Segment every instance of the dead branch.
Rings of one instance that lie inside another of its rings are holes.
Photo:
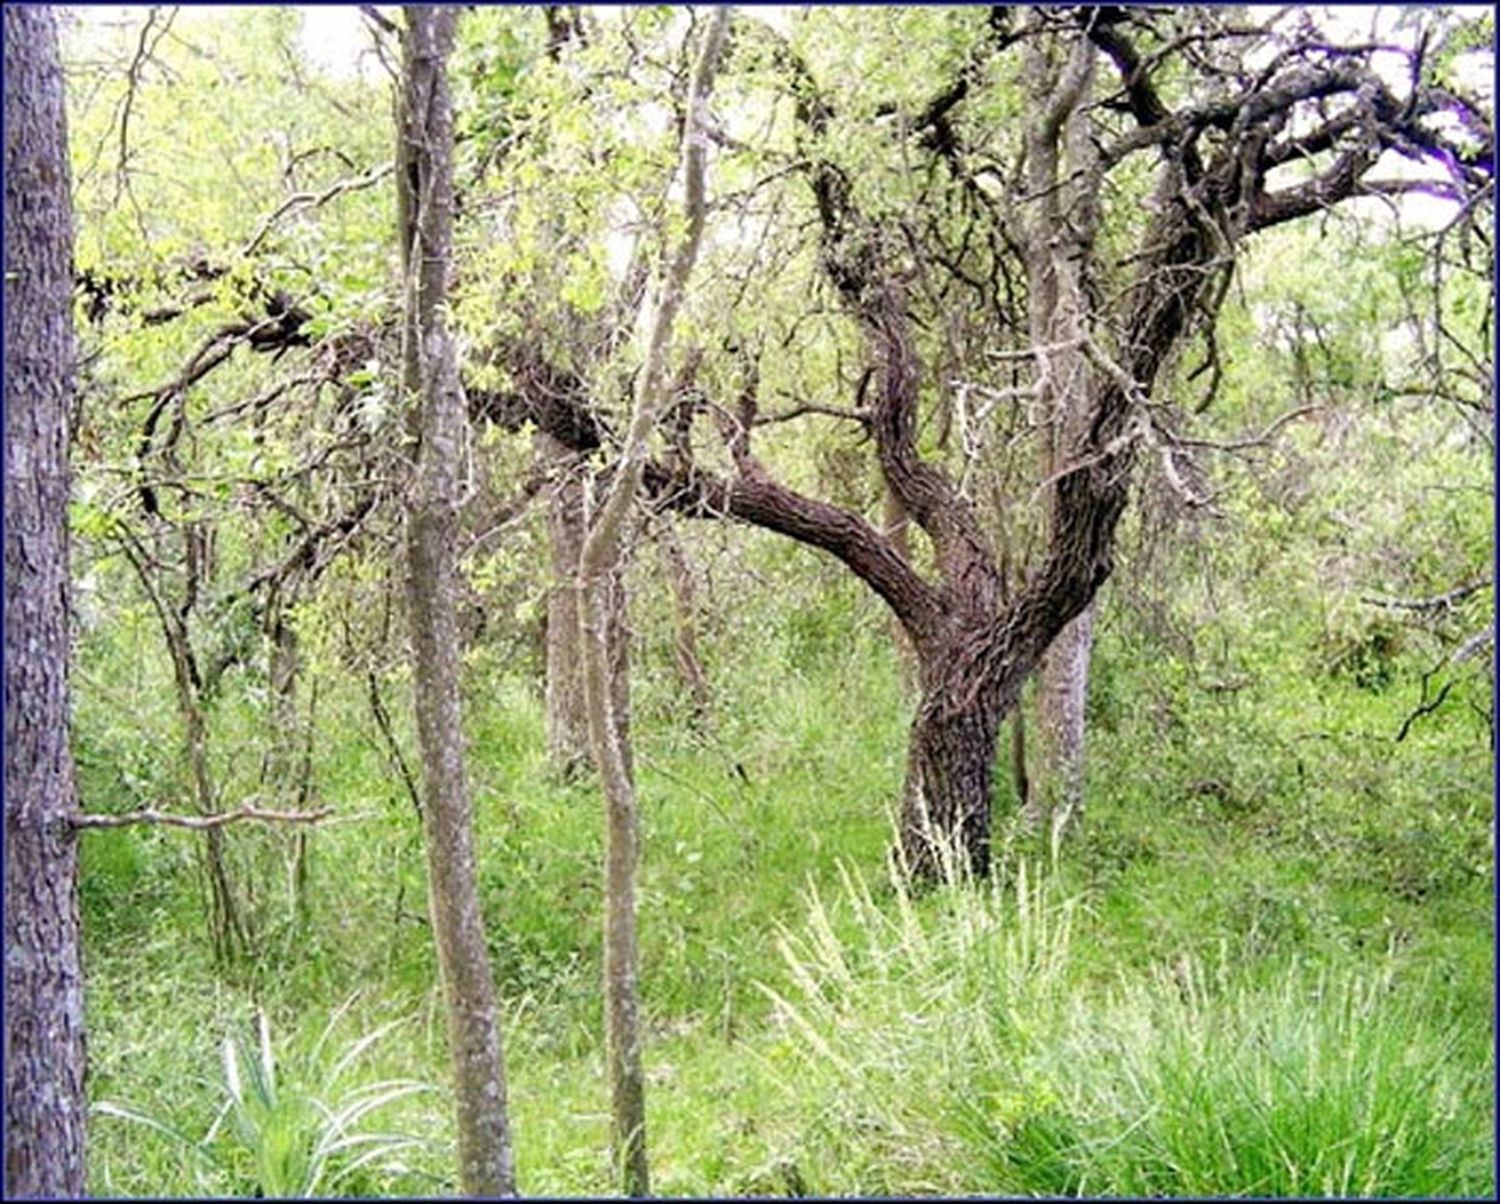
[[[1277,418],[1258,435],[1230,441],[1221,441],[1169,434],[1169,440],[1174,447],[1197,448],[1228,452],[1234,452],[1267,445],[1281,430],[1295,420],[1324,409],[1322,405],[1309,405],[1291,411]]]
[[[182,815],[148,809],[119,815],[79,814],[72,817],[70,823],[75,828],[116,828],[139,825],[166,826],[198,830],[215,829],[234,822],[251,821],[306,824],[319,822],[333,815],[336,809],[330,806],[310,811],[283,811],[252,806],[246,806],[233,811],[199,817]]]
[[[363,176],[339,180],[321,192],[303,191],[292,194],[264,219],[255,233],[242,249],[241,255],[248,257],[254,254],[279,220],[288,213],[304,208],[319,208],[331,200],[345,193],[375,186],[395,169],[392,161],[368,170]]]
[[[1363,595],[1360,600],[1368,604],[1388,608],[1413,610],[1423,612],[1450,609],[1458,602],[1469,596],[1493,585],[1493,578],[1485,578],[1432,597],[1416,599],[1410,598],[1382,598]]]
[[[752,426],[759,426],[775,424],[789,421],[808,415],[821,415],[854,422],[867,427],[870,420],[869,414],[845,408],[809,402],[802,402],[783,412],[770,414],[758,415],[753,419]]]

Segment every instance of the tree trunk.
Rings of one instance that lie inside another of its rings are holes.
[[[1001,714],[986,700],[948,714],[943,694],[928,694],[923,700],[912,728],[903,796],[900,849],[908,871],[922,878],[951,878],[958,872],[985,877],[990,871],[990,811],[992,776]]]
[[[1047,652],[1041,671],[1038,695],[1038,731],[1041,750],[1038,780],[1026,811],[1027,826],[1037,828],[1044,819],[1053,852],[1069,827],[1080,820],[1083,812],[1087,689],[1094,636],[1094,606],[1093,602],[1061,631]]]
[[[203,536],[201,526],[190,522],[182,528],[185,545],[183,593],[177,598],[165,597],[154,566],[162,557],[151,554],[139,539],[121,524],[118,530],[121,549],[150,600],[172,663],[174,685],[183,734],[183,752],[191,779],[193,805],[201,817],[216,813],[218,798],[209,761],[207,703],[203,672],[193,646],[188,620],[201,586]],[[203,832],[195,856],[201,874],[207,903],[210,946],[215,964],[227,969],[238,955],[248,955],[252,948],[227,863],[225,833],[218,827]]]
[[[693,570],[670,515],[662,514],[659,522],[658,549],[662,569],[672,596],[674,611],[674,663],[680,684],[687,693],[690,702],[689,723],[696,728],[701,728],[709,721],[711,709],[711,693],[698,648],[698,607]]]
[[[580,623],[584,630],[584,680],[592,749],[605,803],[605,912],[604,973],[606,1053],[611,1098],[612,1146],[616,1173],[624,1194],[634,1197],[650,1194],[639,1007],[635,877],[638,858],[639,816],[626,727],[611,689],[610,592],[620,593],[630,517],[648,458],[648,442],[665,399],[665,377],[674,326],[698,252],[706,219],[707,102],[728,28],[729,8],[717,8],[692,73],[683,138],[686,231],[669,264],[649,338],[622,451],[604,497],[592,515],[579,563]]]
[[[1027,47],[1026,68],[1035,95],[1050,97],[1028,128],[1028,189],[1038,200],[1026,267],[1032,296],[1029,311],[1038,402],[1046,419],[1040,442],[1040,477],[1048,482],[1081,450],[1093,404],[1093,369],[1087,353],[1090,307],[1083,270],[1098,227],[1097,202],[1074,181],[1087,179],[1097,157],[1086,112],[1092,89],[1094,48],[1082,40],[1067,50],[1034,42]],[[1082,814],[1084,788],[1085,703],[1093,638],[1093,600],[1059,632],[1043,658],[1036,697],[1037,759],[1021,818],[1027,831],[1045,827],[1054,856],[1066,828]],[[1055,485],[1043,493],[1049,543],[1055,543],[1060,516]]]
[[[4,11],[5,219],[5,885],[5,1196],[79,1198],[85,1190],[84,1010],[77,883],[76,788],[68,742],[69,564],[67,513],[69,480],[67,419],[72,395],[72,227],[63,83],[53,11],[45,7],[7,6]]]
[[[457,576],[456,550],[466,418],[455,345],[444,318],[452,252],[454,131],[446,72],[457,16],[456,8],[406,8],[397,180],[406,302],[403,332],[403,386],[410,401],[417,452],[407,523],[407,594],[412,646],[413,688],[425,788],[423,813],[431,920],[446,997],[456,1093],[461,1192],[471,1196],[513,1196],[515,1184],[498,1013],[477,889],[472,810],[466,774],[460,698],[461,648],[456,614]]]
[[[563,776],[572,776],[589,762],[588,730],[582,678],[582,644],[577,593],[578,559],[585,535],[583,508],[583,468],[576,453],[542,430],[535,437],[535,454],[550,476],[545,492],[547,533],[552,577],[547,598],[545,645],[545,699],[547,751],[552,768]]]
[[[584,509],[586,469],[575,452],[542,430],[536,434],[536,454],[555,476],[547,487],[547,526],[552,579],[548,594],[545,639],[545,699],[548,758],[555,772],[571,778],[590,765],[589,727],[583,680],[583,639],[577,581],[579,560],[586,533]],[[623,582],[612,577],[608,593],[610,685],[617,722],[628,732],[630,708],[628,670],[629,658],[628,602]]]

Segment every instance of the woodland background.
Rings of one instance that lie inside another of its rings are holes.
[[[630,519],[623,625],[633,774],[640,794],[639,967],[652,1188],[662,1194],[1491,1194],[1493,1190],[1493,191],[1473,170],[1392,196],[1368,196],[1250,236],[1151,396],[1161,424],[1141,455],[1094,615],[1078,799],[1064,824],[1022,817],[1049,775],[1034,679],[998,734],[989,874],[954,860],[920,881],[893,867],[918,671],[883,602],[834,557],[755,527],[643,504]],[[402,405],[392,92],[400,61],[395,9],[345,26],[360,54],[330,55],[295,8],[64,10],[62,32],[76,229],[78,385],[72,422],[73,748],[85,813],[330,810],[319,825],[230,825],[213,837],[150,824],[82,834],[91,1190],[105,1194],[421,1194],[456,1190],[448,1045],[428,908],[401,556]],[[643,352],[620,298],[659,276],[683,228],[675,187],[684,94],[706,12],[648,6],[615,11],[480,7],[462,14],[451,62],[457,199],[450,320],[460,339],[472,430],[462,465],[460,648],[479,893],[504,1032],[518,1181],[528,1195],[599,1193],[614,1185],[601,1013],[602,818],[585,734],[558,726],[572,581],[558,559],[581,478],[608,461],[551,440],[515,402],[548,363],[591,380],[599,419],[620,431]],[[700,396],[730,411],[752,354],[760,393],[756,451],[789,484],[883,525],[901,526],[861,421],[869,354],[821,252],[785,63],[797,60],[837,106],[823,144],[906,263],[926,365],[919,444],[961,483],[1018,592],[1045,545],[1043,450],[1003,295],[1028,287],[977,203],[945,168],[941,130],[1001,176],[1038,95],[1016,49],[975,61],[993,14],[981,7],[740,11],[713,92],[708,229],[675,331],[660,456],[671,459],[673,416]],[[1174,106],[1194,100],[1195,70],[1237,70],[1233,27],[1263,12],[1141,8],[1123,20]],[[1384,10],[1380,38],[1423,51],[1431,86],[1488,93],[1493,25],[1481,9]],[[1097,254],[1124,257],[1151,217],[1148,167],[1131,159],[1109,183]],[[961,78],[968,94],[924,136],[897,128]],[[1097,121],[1124,130],[1118,78],[1100,55]],[[1369,34],[1347,11],[1334,23],[1355,43]],[[912,560],[936,556],[912,522]]]

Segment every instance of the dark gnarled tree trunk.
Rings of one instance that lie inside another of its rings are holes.
[[[910,868],[929,877],[941,868],[946,857],[953,857],[949,873],[963,866],[981,876],[989,872],[990,798],[996,736],[1000,717],[988,699],[950,712],[940,694],[927,693],[912,726],[902,809],[901,848]]]
[[[71,267],[72,233],[63,85],[54,16],[50,8],[7,6],[4,12],[5,216],[5,1039],[6,1197],[79,1197],[84,1192],[85,1070],[83,993],[77,889],[76,790],[68,742],[68,413],[72,388]]]

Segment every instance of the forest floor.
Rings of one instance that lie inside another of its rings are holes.
[[[1447,713],[1394,742],[1417,681],[1401,671],[1375,691],[1327,674],[1266,675],[1230,691],[1185,668],[1145,659],[1105,625],[1091,703],[1087,818],[1057,856],[1007,835],[1015,803],[1003,768],[996,789],[1003,867],[994,880],[909,892],[886,868],[906,720],[894,669],[872,622],[852,640],[786,641],[769,671],[720,670],[721,702],[710,733],[683,734],[671,681],[647,667],[635,704],[645,841],[641,904],[652,1186],[661,1194],[1493,1195],[1493,865],[1491,753],[1481,724]],[[189,839],[177,831],[90,833],[84,872],[92,1100],[91,1190],[101,1194],[253,1194],[319,1130],[317,1106],[374,1101],[357,1130],[413,1137],[358,1168],[359,1148],[326,1150],[319,1192],[426,1195],[453,1187],[442,1012],[425,909],[419,828],[359,697],[329,694],[314,768],[319,798],[361,818],[311,834],[303,897],[292,907],[288,833],[236,834],[263,921],[259,956],[223,972],[211,965]],[[502,996],[520,1180],[527,1195],[594,1194],[610,1188],[599,988],[601,825],[597,792],[548,773],[535,690],[506,680],[469,697],[484,901]],[[262,1008],[281,1102],[224,1111],[226,1035],[249,1033]],[[101,735],[81,753],[86,806],[113,790],[120,762]]]

